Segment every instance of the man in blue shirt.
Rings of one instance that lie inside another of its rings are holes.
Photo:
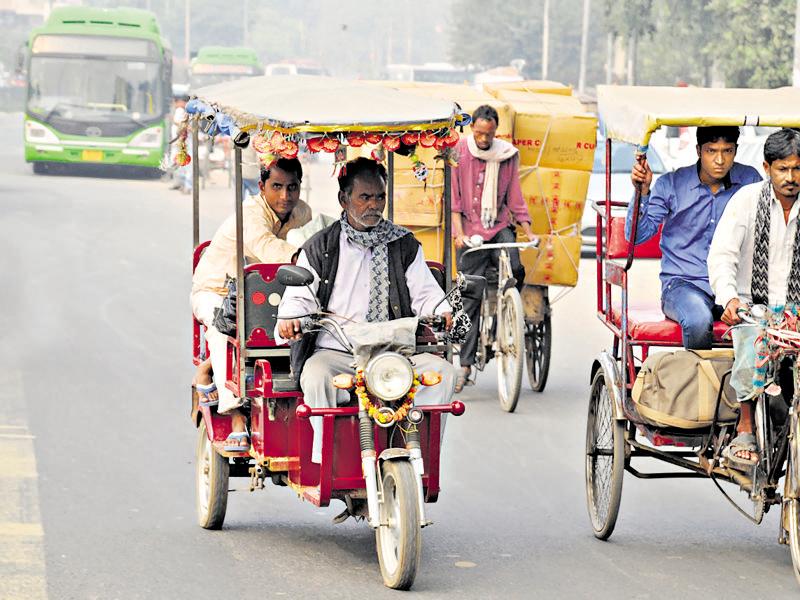
[[[634,165],[631,176],[633,183],[641,186],[642,197],[635,243],[640,244],[652,238],[662,224],[661,253],[662,310],[666,317],[680,323],[684,347],[688,349],[710,349],[713,342],[713,321],[723,313],[723,308],[715,305],[713,293],[709,283],[707,262],[708,252],[716,226],[730,198],[743,186],[763,179],[754,168],[734,162],[739,134],[738,126],[697,127],[697,144],[698,162],[661,176],[651,190],[652,172],[646,161]],[[626,223],[626,238],[630,240],[634,203],[630,202]]]

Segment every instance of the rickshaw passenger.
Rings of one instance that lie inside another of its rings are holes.
[[[381,322],[406,317],[431,314],[445,295],[428,268],[420,244],[409,230],[383,219],[382,215],[386,201],[386,169],[380,164],[364,157],[348,162],[339,178],[339,202],[343,210],[340,220],[315,235],[303,247],[296,263],[312,272],[315,280],[309,287],[288,287],[279,306],[279,316],[299,315],[317,312],[317,300],[322,308],[352,322]],[[275,332],[276,338],[292,342],[292,371],[299,377],[306,404],[314,408],[336,406],[337,390],[331,380],[338,373],[353,372],[353,356],[328,333],[301,335],[299,319],[279,319]],[[422,404],[442,404],[451,400],[455,383],[455,373],[451,363],[434,355],[423,353],[412,357],[418,371],[433,370],[440,372],[443,378],[440,385],[419,389],[416,399]],[[321,463],[321,417],[312,417],[314,435],[311,461]],[[443,301],[435,311],[445,316],[449,327],[451,320],[450,306]]]
[[[497,111],[489,105],[481,105],[472,114],[472,135],[460,140],[457,146],[459,165],[453,170],[452,191],[452,218],[453,236],[460,270],[467,274],[483,276],[488,266],[497,267],[500,251],[493,250],[462,256],[471,236],[478,235],[487,243],[507,243],[516,241],[514,222],[519,223],[530,240],[534,237],[530,226],[531,220],[526,203],[523,198],[519,178],[519,153],[511,143],[494,138],[500,121]],[[463,299],[464,309],[473,324],[461,348],[460,361],[461,367],[456,384],[456,392],[460,392],[469,379],[477,348],[480,306],[481,300],[465,295]],[[525,270],[521,263],[518,249],[508,249],[513,274],[520,289],[524,282]]]
[[[227,370],[226,336],[214,326],[215,310],[221,306],[227,293],[225,283],[227,274],[236,274],[236,223],[235,214],[228,217],[218,229],[199,262],[193,276],[191,298],[193,314],[205,325],[210,358],[199,365],[195,378],[196,389],[210,401],[218,401],[218,414],[232,414],[233,431],[227,447],[238,446],[246,450],[249,446],[246,431],[246,420],[239,408],[242,403],[225,385]],[[258,196],[251,196],[243,201],[243,239],[245,256],[253,262],[274,263],[289,262],[298,250],[284,240],[288,232],[309,222],[311,218],[311,208],[299,198],[303,170],[299,160],[281,158],[261,170]]]
[[[708,257],[709,278],[719,305],[726,307],[722,319],[726,324],[736,325],[742,322],[736,310],[749,304],[761,304],[777,307],[788,305],[800,306],[800,229],[798,223],[800,184],[800,131],[783,129],[768,136],[764,148],[764,168],[769,180],[743,187],[731,200],[715,233]],[[755,365],[755,341],[758,334],[758,326],[746,325],[733,329],[735,357],[731,380],[741,406],[737,435],[724,453],[731,460],[742,465],[753,465],[758,459],[753,431],[753,399],[760,391],[755,388],[753,380]]]
[[[708,278],[707,257],[713,234],[729,200],[742,186],[761,181],[761,176],[754,168],[734,162],[740,132],[738,126],[697,127],[697,146],[698,162],[661,176],[650,191],[653,175],[647,162],[634,164],[631,176],[634,185],[641,184],[642,199],[635,243],[640,244],[652,238],[662,224],[661,253],[662,311],[666,317],[680,324],[684,348],[690,349],[711,349],[713,342],[713,321],[722,314],[723,308],[715,304],[714,297]],[[630,202],[625,230],[626,238],[630,240],[634,202]]]

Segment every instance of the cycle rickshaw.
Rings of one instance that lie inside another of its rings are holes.
[[[460,415],[466,410],[459,400],[445,405],[414,405],[414,387],[408,387],[402,407],[388,400],[368,415],[356,381],[340,388],[358,393],[357,403],[335,408],[309,408],[290,370],[290,349],[273,339],[278,306],[286,285],[305,285],[304,274],[297,268],[271,264],[244,264],[241,149],[255,143],[289,159],[301,150],[334,152],[349,145],[377,144],[391,156],[401,137],[418,139],[423,134],[443,148],[456,142],[455,127],[464,119],[453,103],[410,96],[395,90],[331,78],[299,76],[260,76],[198,89],[187,108],[195,149],[199,131],[230,136],[234,149],[237,281],[236,298],[236,333],[227,340],[228,388],[249,401],[250,452],[225,452],[224,441],[231,432],[231,417],[217,414],[216,408],[201,405],[193,393],[192,422],[198,428],[196,500],[199,524],[206,529],[221,529],[225,517],[229,477],[250,478],[250,489],[263,488],[266,481],[291,488],[300,498],[317,506],[328,506],[332,499],[342,500],[349,508],[360,500],[368,524],[376,531],[376,547],[385,586],[407,590],[414,581],[421,554],[421,528],[429,525],[424,504],[436,501],[440,491],[440,444],[445,414]],[[416,343],[416,352],[449,353],[449,342],[434,330],[444,322],[431,319]],[[209,242],[199,243],[199,167],[196,152],[193,161],[193,244],[195,268]],[[316,416],[322,419],[322,459],[320,464],[311,461],[312,428],[309,421]],[[196,365],[208,356],[201,323],[193,321],[193,360]],[[440,273],[442,287],[451,281],[448,261],[431,267]],[[413,385],[437,385],[435,376],[426,382],[427,373],[414,374]],[[336,329],[337,324],[321,314],[315,316],[315,326]],[[374,404],[376,393],[370,385],[370,361],[363,372]],[[389,179],[388,214],[392,216],[391,179]],[[444,202],[450,202],[448,179]],[[398,367],[410,373],[409,365]]]
[[[633,401],[633,390],[638,371],[653,347],[682,347],[680,326],[662,316],[655,298],[652,306],[630,304],[628,286],[631,266],[637,258],[660,258],[660,250],[652,243],[642,250],[626,240],[624,229],[626,219],[611,212],[627,206],[627,199],[611,199],[611,171],[612,143],[638,144],[640,157],[644,155],[652,133],[661,126],[755,125],[781,127],[800,126],[796,107],[800,97],[800,90],[789,88],[768,90],[675,88],[599,86],[598,93],[599,112],[606,126],[606,200],[593,206],[597,213],[597,316],[613,332],[613,348],[602,351],[591,367],[591,388],[586,437],[586,491],[588,508],[594,535],[603,541],[612,534],[618,517],[624,472],[642,479],[681,478],[709,478],[738,511],[758,525],[771,506],[781,506],[780,542],[790,545],[795,574],[800,581],[800,392],[799,338],[796,311],[770,313],[763,307],[753,307],[746,320],[759,326],[764,344],[765,391],[756,398],[755,431],[760,462],[749,470],[734,469],[722,458],[722,450],[735,432],[736,418],[725,420],[718,417],[729,370],[716,385],[716,405],[705,428],[656,426]],[[752,510],[744,510],[723,488],[724,481],[738,486],[752,503]],[[714,324],[714,348],[728,348],[728,326],[720,322]],[[680,469],[654,472],[641,469],[642,458],[650,458]],[[641,195],[636,190],[631,237],[635,240]]]

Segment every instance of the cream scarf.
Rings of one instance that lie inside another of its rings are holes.
[[[500,163],[512,158],[518,151],[511,143],[496,138],[488,150],[479,149],[473,135],[467,137],[467,144],[470,154],[477,159],[485,161],[486,165],[481,202],[481,223],[485,229],[490,229],[495,223],[497,219],[498,202],[497,197]]]

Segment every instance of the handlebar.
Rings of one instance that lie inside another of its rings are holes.
[[[471,247],[462,254],[462,257],[470,253],[484,250],[488,250],[508,248],[514,248],[525,249],[538,248],[540,241],[537,237],[536,239],[525,242],[518,242],[496,243],[486,244],[482,243],[478,245]]]

